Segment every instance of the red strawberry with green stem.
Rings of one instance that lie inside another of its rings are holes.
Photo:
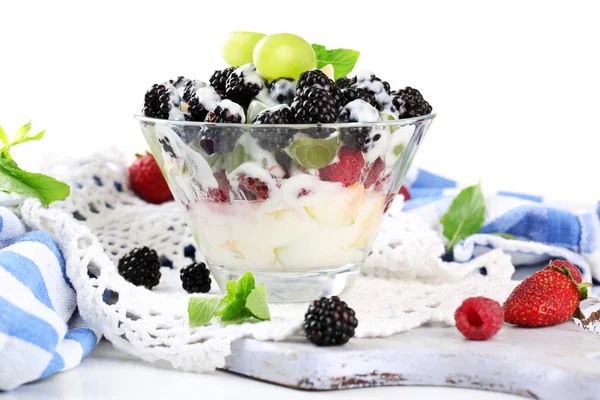
[[[569,262],[565,260],[551,260],[548,265],[543,269],[548,270],[554,267],[560,268],[563,267],[567,267],[571,273],[571,275],[577,284],[581,283],[583,279],[580,270],[575,266]]]
[[[559,324],[568,320],[578,311],[580,300],[587,298],[587,287],[591,286],[591,283],[577,283],[574,279],[569,268],[565,266],[556,266],[551,263],[550,268],[539,271],[526,279],[515,288],[506,301],[503,306],[505,322],[525,327],[541,327]]]

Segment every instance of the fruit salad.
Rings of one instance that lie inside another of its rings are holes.
[[[231,268],[273,271],[313,271],[361,264],[368,254],[383,219],[432,117],[432,108],[419,91],[410,87],[392,90],[390,84],[368,71],[351,74],[359,52],[342,49],[328,50],[323,46],[310,44],[296,35],[236,32],[227,36],[222,54],[229,67],[214,72],[207,82],[183,77],[153,85],[145,95],[141,121],[147,141],[176,199],[185,207],[187,222],[209,264]]]

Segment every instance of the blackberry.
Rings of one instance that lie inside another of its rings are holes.
[[[169,83],[173,85],[177,90],[181,98],[182,97],[183,97],[184,90],[186,86],[191,80],[183,76],[179,76],[177,79],[173,80],[173,79],[169,80]]]
[[[269,127],[267,128],[253,127],[250,132],[251,136],[256,139],[260,147],[269,151],[275,151],[279,149],[285,148],[290,144],[294,137],[296,130],[284,127],[278,128]],[[286,124],[291,124],[293,121],[290,107],[284,104],[265,109],[254,117],[252,123],[255,124],[269,124],[273,125]]]
[[[341,89],[349,88],[354,84],[357,82],[356,77],[350,78],[345,77],[337,80],[336,83],[337,87]]]
[[[193,263],[180,270],[180,277],[183,289],[190,293],[206,293],[210,291],[211,287],[211,283],[210,272],[207,268],[205,263]]]
[[[187,103],[189,103],[192,98],[199,89],[207,86],[208,85],[204,82],[199,80],[189,80],[186,84],[184,88],[182,96],[182,100]]]
[[[126,280],[137,286],[143,286],[150,290],[159,283],[161,276],[160,269],[161,265],[156,251],[145,246],[140,248],[136,248],[120,259],[118,265],[118,273]]]
[[[381,134],[378,130],[365,126],[357,127],[342,127],[339,129],[345,146],[351,149],[365,152],[374,146],[377,141],[381,139]],[[342,123],[365,122],[379,122],[381,119],[379,112],[375,107],[363,100],[357,99],[347,104],[341,111],[338,117],[338,122]]]
[[[310,306],[305,316],[303,327],[309,341],[318,346],[326,346],[343,345],[354,335],[358,322],[355,316],[355,312],[336,296],[329,298],[324,297],[319,300],[315,300]]]
[[[180,110],[180,106],[181,98],[176,88],[171,83],[166,83],[162,84],[154,84],[146,93],[144,99],[144,105],[142,113],[147,117],[162,119],[180,120],[184,119],[183,114]]]
[[[291,107],[293,118],[295,122],[300,124],[321,123],[332,123],[336,120],[338,113],[336,102],[326,89],[316,87],[307,87],[295,97]]]
[[[200,145],[209,156],[215,153],[221,154],[232,152],[235,148],[236,142],[243,133],[243,129],[239,129],[231,127],[228,128],[215,126],[216,127],[206,126],[200,134]],[[245,117],[243,108],[239,105],[229,100],[223,100],[217,104],[214,110],[210,112],[206,115],[205,122],[220,124],[218,123],[241,124],[245,123]]]
[[[186,120],[193,121],[205,121],[207,114],[215,109],[217,104],[221,101],[221,98],[213,87],[203,87],[195,91],[188,103],[188,108],[186,116]]]
[[[432,112],[432,108],[429,103],[425,100],[420,92],[416,89],[407,86],[406,88],[395,91],[392,99],[392,103],[399,113],[399,119],[410,118],[426,115]]]
[[[269,99],[274,102],[280,104],[284,104],[291,105],[296,94],[296,81],[292,79],[288,78],[280,78],[270,83],[269,88]]]
[[[246,64],[236,69],[232,72],[227,80],[226,87],[226,97],[231,100],[243,106],[247,107],[254,97],[259,94],[262,90],[266,88],[267,84],[266,80],[258,74],[254,65],[250,63],[251,64]]]
[[[302,73],[299,78],[297,85],[296,94],[300,94],[306,88],[315,86],[326,90],[335,101],[336,105],[340,108],[343,104],[343,97],[341,91],[335,83],[320,70],[310,70]]]
[[[213,73],[209,80],[210,86],[214,87],[217,92],[223,97],[224,97],[226,90],[226,84],[227,80],[231,74],[235,69],[234,67],[230,67],[223,70],[218,70]]]
[[[390,102],[391,92],[390,86],[388,82],[383,81],[370,71],[359,73],[356,78],[356,83],[352,86],[353,88],[362,89],[372,94],[375,98],[378,108],[380,111],[384,110],[385,106]]]
[[[342,89],[343,100],[342,105],[344,106],[353,101],[357,99],[361,99],[368,103],[374,107],[377,107],[377,103],[373,94],[363,89],[351,88]]]

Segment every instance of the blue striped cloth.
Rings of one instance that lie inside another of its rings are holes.
[[[100,338],[100,334],[86,326],[76,311],[76,297],[74,289],[66,274],[65,261],[59,247],[47,233],[38,231],[27,232],[22,222],[8,209],[0,206],[0,391],[12,390],[25,383],[47,377],[57,372],[75,367],[89,354]]]
[[[586,280],[600,281],[600,202],[587,204],[582,203],[562,202],[541,196],[504,191],[487,192],[483,190],[486,200],[486,215],[484,224],[479,234],[472,235],[454,247],[454,259],[458,262],[465,262],[491,249],[499,248],[511,255],[514,266],[538,264],[552,258],[563,258],[570,261],[581,269]],[[441,233],[440,217],[446,212],[453,199],[460,190],[460,186],[457,182],[426,171],[414,169],[410,171],[405,180],[405,184],[412,198],[405,203],[402,211],[415,214]],[[515,236],[516,240],[506,239],[492,233],[505,233]]]

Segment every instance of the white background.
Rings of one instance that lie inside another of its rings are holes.
[[[0,123],[9,132],[33,117],[34,128],[49,130],[43,142],[15,152],[18,161],[30,165],[49,152],[77,155],[115,145],[130,153],[146,148],[132,115],[140,111],[145,90],[152,84],[182,75],[207,80],[212,72],[225,66],[218,53],[223,35],[233,30],[297,33],[312,43],[361,50],[358,68],[371,69],[396,88],[408,85],[418,88],[439,114],[416,161],[419,166],[470,183],[480,178],[489,187],[588,201],[600,199],[598,143],[600,99],[599,23],[600,1],[421,1],[245,0],[211,1],[46,1],[0,0]]]
[[[140,110],[144,93],[151,84],[181,75],[207,80],[213,70],[226,67],[218,54],[222,37],[232,30],[252,30],[266,33],[291,32],[325,46],[354,48],[361,51],[358,68],[373,70],[395,88],[410,85],[420,89],[439,114],[416,161],[419,166],[471,184],[481,177],[485,186],[586,201],[600,199],[598,143],[600,98],[600,22],[600,2],[596,1],[370,1],[254,0],[202,1],[51,1],[0,1],[0,123],[9,131],[33,117],[35,127],[48,129],[47,138],[39,145],[33,145],[16,155],[56,151],[71,155],[115,144],[130,152],[146,149],[132,115]]]

